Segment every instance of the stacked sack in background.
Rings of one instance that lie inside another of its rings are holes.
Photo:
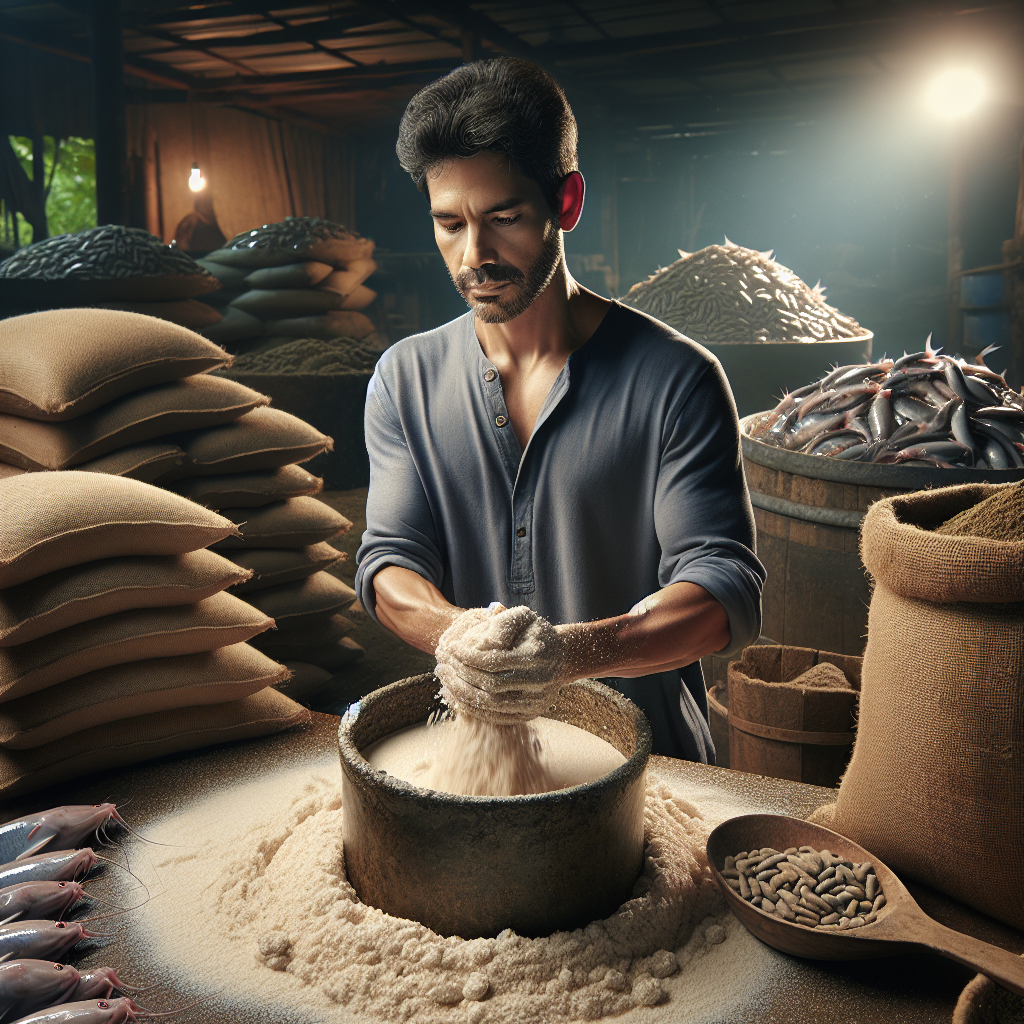
[[[73,234],[58,235],[25,247],[0,264],[0,308],[15,311],[90,306],[129,311],[157,317],[196,330],[211,327],[221,321],[221,314],[208,303],[197,301],[197,296],[206,296],[221,289],[218,280],[186,254],[165,244],[144,230],[116,225],[106,225]]]
[[[246,643],[272,626],[272,618],[225,590],[249,581],[249,571],[208,549],[239,532],[231,521],[167,491],[142,482],[95,473],[72,471],[25,473],[0,479],[0,774],[0,795],[7,797],[99,770],[223,741],[264,735],[308,721],[308,712],[272,687],[287,677],[287,669]]]
[[[344,337],[370,344],[379,343],[373,322],[360,312],[376,298],[376,293],[363,283],[377,268],[372,256],[375,243],[323,218],[295,217],[235,236],[225,248],[212,252],[198,262],[221,283],[223,290],[206,298],[223,313],[223,319],[203,331],[211,340],[240,350],[285,343],[300,337],[328,340]]]
[[[282,629],[273,635],[293,656],[296,643],[313,644],[314,660],[328,670],[351,663],[363,655],[354,642],[338,643],[349,626],[326,621],[356,598],[352,590],[322,570],[341,558],[325,541],[351,527],[351,522],[315,498],[323,482],[296,465],[332,447],[331,439],[293,415],[268,407],[268,397],[209,371],[229,364],[232,357],[213,343],[184,328],[133,313],[82,309],[47,311],[0,321],[0,478],[47,470],[75,470],[129,477],[169,487],[206,506],[228,508],[229,521],[243,526],[233,544],[246,552],[235,556],[246,571],[249,590],[268,589],[273,592],[251,601],[259,607],[267,603]],[[272,549],[261,563],[250,549]],[[308,684],[309,672],[290,685]]]

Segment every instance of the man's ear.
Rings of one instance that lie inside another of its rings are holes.
[[[585,192],[585,182],[579,171],[573,171],[564,180],[556,195],[556,199],[561,230],[565,232],[571,232],[578,223],[583,209]]]

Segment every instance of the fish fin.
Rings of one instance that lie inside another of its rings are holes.
[[[19,911],[0,921],[0,927],[3,927],[5,925],[14,921],[19,917],[20,917],[22,912]]]
[[[985,358],[1001,348],[1001,346],[996,344],[991,344],[984,349],[977,357],[977,364],[985,367]]]
[[[38,853],[49,843],[53,840],[57,833],[55,832],[39,840],[30,846],[15,858],[15,861],[23,860]]]
[[[12,957],[14,956],[14,952],[12,951],[0,957],[0,963],[4,963]]]

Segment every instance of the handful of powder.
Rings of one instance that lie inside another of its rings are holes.
[[[726,858],[722,872],[728,883],[740,896],[765,913],[775,914],[790,922],[814,928],[841,929],[859,928],[873,922],[886,902],[871,862],[857,863],[835,856],[828,850],[816,851],[809,845],[780,852],[771,848],[747,851]]]
[[[948,535],[971,536],[998,541],[1017,542],[1024,540],[1024,481],[1020,481],[1001,490],[986,499],[954,516],[936,528],[935,533]]]

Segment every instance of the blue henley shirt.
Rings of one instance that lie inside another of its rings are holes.
[[[358,554],[356,585],[363,607],[375,618],[374,575],[388,565],[402,566],[422,575],[459,607],[526,604],[556,624],[597,620],[623,614],[644,597],[681,580],[701,585],[723,604],[732,637],[725,654],[740,650],[758,638],[764,569],[756,557],[753,518],[742,469],[736,408],[719,362],[703,348],[654,319],[615,302],[591,338],[571,355],[546,398],[524,452],[509,421],[500,376],[479,345],[472,311],[440,328],[399,341],[382,355],[367,391],[364,431],[371,469],[366,528]],[[640,705],[651,720],[655,752],[714,764],[700,663],[636,679],[605,679]]]

